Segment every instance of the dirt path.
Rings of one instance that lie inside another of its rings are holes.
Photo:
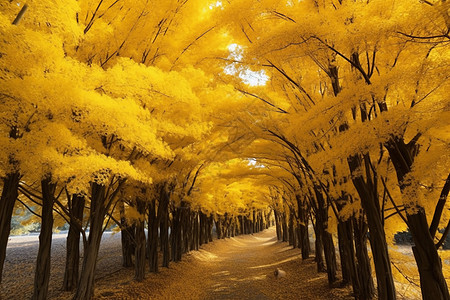
[[[133,270],[124,270],[97,282],[96,299],[205,299],[210,300],[225,299],[352,299],[349,288],[335,288],[331,290],[328,286],[325,274],[316,272],[316,267],[312,258],[302,262],[299,250],[276,241],[274,229],[270,229],[257,234],[243,236],[222,240],[215,240],[212,244],[204,245],[200,251],[195,251],[185,257],[182,262],[171,264],[170,269],[162,269],[159,274],[149,274],[144,282],[140,283],[133,282]],[[286,277],[278,279],[274,277],[273,273],[276,267],[286,271]]]

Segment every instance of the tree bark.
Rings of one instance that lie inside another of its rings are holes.
[[[193,224],[192,226],[193,228],[191,250],[198,250],[199,248],[199,227],[198,212],[194,211],[193,210],[191,219]]]
[[[41,224],[41,229],[39,237],[39,247],[36,266],[34,284],[34,291],[31,299],[36,300],[43,300],[47,299],[49,279],[50,279],[50,270],[51,248],[52,240],[53,218],[53,207],[55,196],[56,184],[51,182],[51,178],[46,178],[41,181],[42,193],[42,210],[41,215],[42,219]]]
[[[282,231],[281,227],[279,214],[277,210],[274,210],[275,219],[275,223],[276,229],[277,239],[280,240],[282,239],[282,234],[281,229]]]
[[[11,228],[11,219],[14,207],[15,202],[18,196],[18,192],[19,182],[21,177],[18,172],[8,173],[3,180],[3,187],[1,196],[0,201],[0,284],[2,280],[2,275],[4,263],[6,256],[6,250],[9,236]]]
[[[294,248],[296,247],[295,233],[294,224],[294,214],[292,210],[290,209],[289,219],[288,228],[289,242],[288,244]]]
[[[214,219],[212,214],[207,220],[207,237],[209,242],[212,242],[213,240],[212,229],[213,231],[213,225]]]
[[[94,293],[94,286],[95,282],[94,279],[98,253],[103,232],[103,224],[105,216],[109,208],[106,203],[106,194],[105,192],[106,188],[104,185],[100,185],[96,183],[91,183],[91,193],[90,216],[90,226],[88,239],[84,254],[81,274],[80,277],[76,293],[73,299],[76,300],[88,300],[92,298]]]
[[[350,253],[349,244],[352,240],[352,236],[350,240],[347,239],[347,231],[348,229],[346,225],[346,221],[338,221],[338,242],[340,258],[342,278],[342,284],[345,285],[352,283],[352,276],[351,272],[352,270]]]
[[[121,235],[122,257],[122,265],[127,268],[133,266],[133,260],[132,258],[135,252],[135,236],[136,228],[135,224],[130,224],[126,217],[124,201],[120,201],[119,206],[120,217],[121,229]]]
[[[415,245],[412,248],[413,252],[419,271],[422,296],[423,300],[432,300],[439,299],[448,300],[450,299],[449,292],[445,278],[442,272],[442,263],[432,238],[428,230],[428,225],[425,212],[421,207],[416,214],[408,214],[407,217],[410,231],[412,234]]]
[[[169,195],[165,188],[162,188],[162,194],[160,200],[159,206],[161,210],[158,209],[158,213],[161,212],[160,226],[161,249],[163,253],[163,258],[162,267],[169,267],[170,259],[169,233],[169,213],[168,209],[169,203]]]
[[[82,225],[83,215],[85,200],[84,196],[73,195],[71,200],[70,215],[70,225],[66,243],[66,257],[65,270],[63,282],[63,291],[71,291],[75,289],[77,285],[79,273],[80,250],[79,247],[80,241],[80,237]]]
[[[308,259],[310,254],[310,243],[308,229],[308,208],[302,207],[304,206],[298,206],[302,208],[299,211],[300,221],[299,226],[300,236],[300,240],[299,244],[301,248],[302,255],[302,259]]]
[[[367,225],[364,220],[364,216],[360,216],[358,219],[354,218],[353,221],[354,225],[353,227],[354,231],[355,243],[356,256],[357,260],[358,279],[360,286],[360,292],[358,295],[358,300],[365,300],[372,299],[375,293],[375,289],[373,281],[370,260],[369,255],[367,249]]]
[[[334,283],[337,280],[336,275],[336,271],[337,267],[335,249],[333,240],[331,235],[328,231],[328,209],[325,203],[325,200],[319,186],[316,186],[314,189],[317,202],[318,208],[316,215],[316,225],[321,235],[323,245],[328,281],[330,285]]]
[[[284,242],[288,242],[289,240],[288,225],[287,227],[286,213],[284,212],[282,213],[281,213],[282,231],[282,241]]]
[[[442,271],[442,264],[432,237],[430,233],[425,211],[423,207],[416,205],[416,207],[410,207],[406,210],[408,225],[414,241],[413,252],[419,271],[422,295],[422,298],[426,300],[449,300],[450,296],[446,281]],[[409,184],[404,181],[407,174],[411,171],[411,167],[418,152],[418,147],[413,139],[409,144],[405,144],[402,137],[393,136],[385,144],[396,171],[397,177],[401,192],[404,193]]]
[[[146,252],[146,238],[144,229],[145,225],[144,219],[146,207],[146,205],[144,201],[140,199],[136,199],[136,206],[137,210],[140,215],[138,220],[136,220],[135,243],[135,280],[139,282],[143,281],[145,277],[145,268],[146,262],[145,264]]]
[[[381,211],[378,198],[378,194],[375,180],[372,181],[371,176],[367,176],[367,181],[360,175],[352,175],[352,181],[361,199],[361,205],[366,213],[370,236],[370,243],[374,262],[377,281],[378,298],[381,300],[392,300],[396,299],[396,294],[391,267],[386,240]],[[359,155],[355,155],[348,158],[348,164],[352,174],[359,174],[361,169],[365,168],[367,174],[371,172],[368,168],[370,161],[368,154],[363,156]],[[365,167],[362,163],[364,159]]]
[[[323,250],[323,245],[322,230],[319,230],[317,223],[317,219],[316,218],[316,223],[314,227],[315,239],[315,259],[317,266],[317,272],[326,272],[325,264],[323,256],[324,248]]]
[[[149,266],[149,270],[154,273],[158,272],[158,239],[159,241],[158,233],[158,229],[160,221],[156,214],[156,197],[150,203],[149,207],[148,220],[148,244],[147,248],[149,253],[148,252]]]

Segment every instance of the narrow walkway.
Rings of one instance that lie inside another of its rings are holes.
[[[202,250],[193,252],[185,257],[182,262],[171,264],[170,269],[162,269],[159,274],[149,274],[144,282],[140,283],[132,282],[132,270],[117,273],[101,280],[97,284],[96,299],[199,299],[215,300],[226,299],[284,299],[352,299],[349,288],[330,289],[327,283],[326,274],[316,272],[316,267],[312,258],[305,261],[301,260],[300,251],[276,241],[274,228],[253,235],[248,235],[222,240],[216,240],[212,243],[203,246]],[[274,271],[277,267],[286,271],[286,277],[278,279],[274,278]]]

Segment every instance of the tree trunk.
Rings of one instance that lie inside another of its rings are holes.
[[[357,299],[362,300],[367,300],[372,299],[375,293],[375,289],[372,276],[370,260],[367,249],[367,225],[364,220],[364,216],[361,216],[357,219],[353,218],[354,227],[353,225],[354,232],[357,263],[357,271],[358,281],[360,285],[359,294],[357,294]]]
[[[284,242],[288,242],[289,240],[288,229],[286,217],[286,213],[284,211],[281,215],[282,227],[282,241]]]
[[[121,229],[121,233],[122,255],[122,263],[123,267],[133,267],[133,260],[132,258],[135,252],[135,236],[136,228],[135,224],[129,224],[129,223],[126,217],[125,210],[125,206],[123,201],[120,201],[119,205]]]
[[[183,241],[183,246],[182,253],[184,254],[190,251],[190,246],[192,239],[193,230],[192,217],[191,211],[189,206],[186,203],[185,208],[182,212],[182,221]]]
[[[149,253],[148,252],[149,266],[149,270],[154,273],[158,272],[158,239],[159,241],[158,233],[158,229],[160,221],[156,214],[156,198],[153,198],[149,206],[148,221],[148,244],[147,248]]]
[[[328,281],[330,285],[334,283],[337,280],[336,275],[336,271],[337,267],[335,251],[334,243],[331,235],[328,231],[328,210],[322,193],[320,187],[316,186],[314,189],[318,205],[318,209],[316,215],[316,226],[321,235],[323,246],[326,264],[326,268],[328,277]]]
[[[302,259],[308,259],[310,254],[310,244],[308,228],[308,219],[307,215],[303,217],[302,217],[300,221],[301,223],[299,224],[300,238],[299,244],[301,248],[302,255]]]
[[[323,245],[322,230],[319,230],[317,223],[317,219],[316,221],[316,225],[314,226],[315,240],[315,259],[317,266],[317,272],[326,272],[325,264],[323,256],[324,249],[323,251]]]
[[[328,231],[324,230],[323,234],[323,238],[324,252],[326,264],[328,279],[329,284],[331,285],[337,280],[336,276],[337,266],[335,250],[335,248],[332,236]]]
[[[213,231],[213,225],[214,219],[212,214],[207,220],[207,237],[209,242],[212,242],[213,240],[212,229]]]
[[[173,219],[175,224],[175,220],[177,224],[178,225],[174,226],[175,240],[174,244],[175,248],[173,259],[175,262],[181,261],[182,255],[183,232],[182,227],[183,215],[184,205],[182,202],[181,207],[180,207],[176,209],[176,221],[175,219],[175,215]]]
[[[419,271],[422,296],[423,300],[449,300],[450,298],[448,289],[445,278],[442,272],[442,263],[432,238],[428,230],[428,225],[425,213],[423,209],[419,209],[417,213],[408,215],[407,217],[410,231],[412,234],[415,245],[412,248],[413,252]]]
[[[352,239],[347,241],[346,224],[347,221],[338,221],[338,242],[341,266],[342,280],[342,284],[345,285],[352,283],[351,268],[351,260],[348,243],[352,241]]]
[[[205,229],[205,217],[202,211],[199,211],[199,244],[200,246],[205,243],[206,230]]]
[[[221,239],[222,237],[222,232],[221,219],[219,214],[217,217],[217,221],[215,223],[217,239]]]
[[[193,230],[192,239],[191,250],[198,250],[199,248],[199,227],[198,212],[194,212],[196,211],[192,212],[192,218],[193,226],[192,224]]]
[[[170,259],[169,236],[169,213],[168,209],[169,203],[169,195],[165,188],[162,191],[162,196],[159,205],[161,209],[160,235],[161,239],[161,247],[163,254],[163,258],[162,267],[169,267]],[[159,208],[158,211],[159,213]]]
[[[17,172],[7,174],[3,181],[3,188],[0,200],[0,284],[2,280],[2,275],[4,263],[6,256],[6,250],[11,227],[11,219],[14,207],[15,202],[18,196],[18,191],[19,183],[21,175]]]
[[[280,240],[282,239],[282,236],[281,227],[279,213],[276,211],[278,210],[274,210],[275,219],[276,231],[277,239]]]
[[[144,201],[140,199],[136,199],[136,207],[139,214],[140,215],[138,220],[136,220],[135,247],[135,280],[139,282],[143,281],[145,277],[145,268],[146,262],[145,264],[146,252],[146,238],[144,229],[145,225],[144,218],[145,214],[146,206]]]
[[[289,242],[288,244],[294,248],[296,247],[294,223],[294,215],[292,211],[293,210],[290,210],[288,228]]]
[[[420,278],[422,297],[423,299],[450,300],[450,294],[442,270],[442,264],[432,237],[430,233],[425,211],[423,207],[418,206],[410,208],[406,210],[409,229],[412,235],[415,245],[413,249],[414,256],[418,267]],[[397,177],[401,192],[404,193],[410,183],[404,182],[405,177],[411,170],[411,168],[418,151],[418,147],[415,143],[414,139],[406,145],[402,137],[393,136],[385,144],[396,171]]]
[[[81,273],[76,293],[73,299],[76,300],[88,300],[92,298],[94,293],[94,279],[98,253],[103,232],[103,224],[105,216],[108,210],[106,203],[105,186],[92,182],[91,187],[90,223],[89,235],[87,245],[85,248]]]
[[[84,196],[73,195],[71,200],[70,217],[70,225],[66,243],[66,260],[64,277],[63,282],[63,291],[71,291],[75,289],[77,285],[79,273],[79,269],[80,251],[79,247],[80,241],[80,237],[82,225],[83,215],[85,200]]]
[[[49,279],[50,279],[50,270],[51,248],[52,240],[53,218],[53,207],[56,187],[56,183],[51,183],[51,179],[49,178],[41,181],[42,193],[42,210],[41,215],[42,219],[41,224],[41,229],[39,237],[39,247],[36,266],[34,284],[34,291],[31,299],[36,300],[43,300],[47,299]]]
[[[396,299],[396,295],[390,262],[381,212],[378,198],[378,194],[375,180],[372,181],[371,176],[367,176],[367,183],[362,175],[355,175],[360,174],[361,169],[365,168],[366,173],[370,173],[369,167],[370,161],[368,154],[363,156],[355,155],[348,158],[348,164],[352,175],[352,181],[360,197],[362,206],[366,214],[370,235],[370,243],[374,262],[377,281],[378,298],[381,300],[392,300]],[[364,158],[365,167],[361,164]]]

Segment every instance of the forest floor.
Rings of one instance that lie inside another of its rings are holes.
[[[117,272],[107,280],[97,283],[96,299],[203,299],[207,300],[226,299],[284,299],[352,299],[350,288],[339,288],[331,289],[328,285],[325,273],[317,273],[313,258],[302,261],[299,249],[293,249],[285,243],[277,242],[274,229],[272,228],[256,234],[240,236],[223,240],[218,240],[203,246],[200,251],[194,251],[184,257],[183,262],[171,264],[169,269],[161,269],[160,274],[149,274],[144,282],[138,283],[133,281],[133,270]],[[286,277],[275,279],[274,272],[277,267],[286,272]],[[114,282],[114,286],[109,283]]]
[[[96,281],[95,299],[203,299],[207,300],[225,299],[352,299],[350,288],[337,286],[331,290],[328,285],[325,273],[317,273],[313,258],[302,261],[300,251],[276,240],[274,227],[257,234],[218,240],[203,246],[200,251],[194,251],[184,256],[182,262],[170,264],[170,268],[161,268],[159,274],[148,274],[143,282],[138,283],[133,280],[134,270],[121,268],[120,234],[106,233],[100,251]],[[12,237],[9,243],[3,281],[0,287],[0,299],[29,299],[32,293],[35,254],[37,250],[36,236],[25,238]],[[63,276],[65,249],[65,239],[56,234],[53,241],[52,252],[52,274],[49,292],[49,299],[71,299],[70,293],[60,291]],[[277,267],[287,272],[285,277],[276,279],[273,273]]]
[[[203,299],[207,300],[224,299],[310,299],[352,299],[350,287],[340,287],[338,281],[332,289],[328,285],[326,273],[317,273],[313,255],[307,260],[301,260],[300,250],[276,240],[274,227],[259,233],[218,240],[202,246],[200,251],[194,251],[184,256],[181,262],[170,264],[170,268],[160,268],[159,274],[147,274],[145,280],[139,283],[134,281],[134,270],[121,267],[121,251],[120,234],[104,233],[97,265],[95,299],[181,299],[186,300]],[[28,299],[32,296],[35,264],[38,247],[38,235],[10,236],[2,283],[0,285],[0,300]],[[53,234],[51,274],[48,299],[66,300],[71,298],[73,294],[61,291],[64,273],[66,233]],[[410,283],[397,283],[399,299],[419,299],[420,295]],[[398,261],[396,265],[404,267],[414,262],[405,263],[404,257],[412,258],[409,247],[398,247],[393,253],[393,260]],[[277,267],[287,272],[285,277],[276,280],[274,272]],[[403,255],[402,259],[397,259],[397,255]]]

